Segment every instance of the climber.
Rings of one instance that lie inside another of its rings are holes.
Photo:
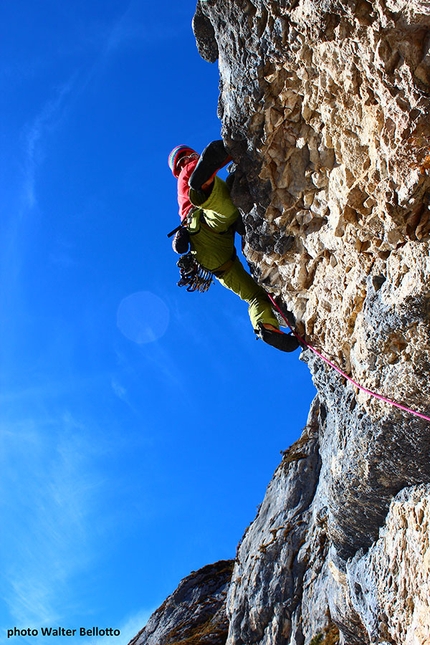
[[[231,290],[248,303],[248,311],[253,328],[258,338],[282,351],[289,352],[294,351],[299,345],[294,335],[282,332],[266,293],[245,270],[237,256],[234,244],[235,225],[240,218],[239,211],[232,202],[227,184],[216,173],[232,159],[221,141],[213,141],[204,150],[201,155],[187,145],[180,145],[174,148],[169,155],[168,164],[177,181],[179,209],[181,224],[168,235],[174,237],[172,245],[174,250],[181,255],[178,265],[181,275],[178,286],[186,286],[188,291],[205,291],[210,287],[213,275],[225,287]]]

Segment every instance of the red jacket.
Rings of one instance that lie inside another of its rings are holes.
[[[189,213],[194,207],[189,198],[189,185],[188,183],[191,176],[199,159],[197,158],[193,158],[187,163],[183,167],[180,172],[177,180],[178,192],[179,214],[182,222],[186,218]]]

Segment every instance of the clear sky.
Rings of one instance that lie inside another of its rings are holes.
[[[216,283],[205,295],[178,289],[176,259],[166,235],[178,223],[175,184],[166,163],[169,150],[182,142],[199,150],[221,134],[217,116],[218,68],[199,59],[191,29],[194,1],[92,0],[13,0],[0,6],[0,192],[0,294],[0,404],[1,426],[0,457],[0,642],[5,642],[7,629],[38,629],[40,636],[14,636],[7,643],[46,643],[40,627],[121,629],[121,638],[63,637],[61,643],[127,643],[184,576],[212,561],[234,557],[236,546],[255,513],[283,451],[300,435],[314,392],[306,365],[299,361],[299,352],[286,355],[255,340],[244,303]]]

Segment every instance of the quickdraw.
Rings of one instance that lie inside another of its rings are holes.
[[[177,284],[180,287],[185,286],[188,292],[192,292],[197,291],[202,292],[206,292],[209,288],[213,281],[213,274],[198,263],[193,254],[189,252],[180,257],[177,263],[180,273],[181,278]]]

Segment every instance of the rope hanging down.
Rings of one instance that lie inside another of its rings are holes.
[[[308,348],[316,355],[356,387],[360,390],[375,398],[380,400],[390,405],[430,422],[430,417],[409,408],[368,389],[361,385],[344,372],[334,363],[324,356],[310,344],[297,334],[291,326],[283,312],[274,299],[271,294],[267,294],[270,300],[273,305],[283,318],[294,335],[300,343]]]

